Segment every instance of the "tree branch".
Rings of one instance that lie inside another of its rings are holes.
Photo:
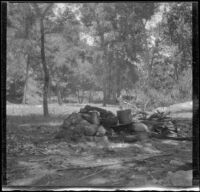
[[[41,16],[41,12],[37,3],[32,3],[32,5],[34,8],[36,12],[39,16]]]
[[[49,9],[53,6],[53,3],[50,3],[45,9],[43,13],[41,15],[42,18],[44,18]]]
[[[8,26],[11,28],[15,29],[19,31],[22,29],[18,27],[12,23]]]
[[[37,3],[32,3],[32,5],[34,8],[39,17],[42,19],[44,18],[46,14],[53,5],[55,3],[51,3],[47,6],[43,12],[43,14]]]

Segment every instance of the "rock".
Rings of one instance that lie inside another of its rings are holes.
[[[101,108],[88,105],[87,105],[82,109],[79,111],[82,113],[87,113],[93,111],[97,111],[100,115],[101,118],[108,118],[115,117],[115,114],[110,111],[108,111],[104,109]]]
[[[144,132],[138,132],[136,135],[138,140],[141,141],[146,141],[150,138],[149,137],[148,133]]]
[[[107,136],[103,136],[102,139],[102,140],[105,145],[109,145],[109,141]]]
[[[94,142],[94,137],[92,136],[85,136],[86,141],[90,142]]]
[[[77,130],[78,126],[74,127],[76,126],[71,126],[67,129],[69,130],[73,132],[73,131]]]
[[[82,119],[81,115],[79,113],[75,113],[72,119],[71,120],[72,124],[79,124]]]
[[[59,131],[55,136],[54,138],[56,139],[60,139],[64,138],[62,131]]]
[[[92,124],[85,120],[81,120],[79,126],[82,127],[86,127],[92,125]]]
[[[63,130],[64,129],[67,129],[69,126],[70,128],[71,122],[66,119],[65,119],[62,125]]]
[[[92,141],[93,142],[89,142],[88,140],[87,145],[89,147],[96,147],[96,143]],[[93,138],[92,136],[91,138]]]
[[[136,177],[136,175],[134,174],[129,178],[131,179],[135,179]]]
[[[91,116],[91,123],[94,124],[99,125],[100,123],[99,116],[100,116],[98,111],[92,111],[90,112]]]
[[[60,127],[60,131],[56,134],[55,138],[58,139],[65,138],[69,140],[79,142],[84,141],[86,140],[90,142],[94,142],[94,141],[105,145],[108,141],[107,137],[103,137],[106,133],[106,131],[104,127],[98,125],[98,112],[94,112],[94,111],[90,113],[93,115],[93,123],[97,123],[96,124],[92,124],[83,118],[84,114],[78,113],[73,113],[66,118],[63,122],[62,126]],[[95,141],[94,137],[95,135],[99,136]],[[90,114],[88,117],[91,116]]]
[[[101,116],[100,122],[104,127],[109,128],[117,125],[118,121],[118,118],[114,116],[115,117],[106,117],[102,118]]]
[[[106,130],[103,126],[99,126],[97,130],[96,136],[104,136],[106,134]]]
[[[133,130],[136,132],[150,132],[148,128],[145,124],[136,122],[134,123],[133,124]]]
[[[125,136],[124,139],[125,142],[137,142],[138,141],[138,137],[135,135],[127,135],[129,136]]]
[[[90,123],[92,123],[92,119],[91,114],[86,113],[82,113],[81,115],[83,119]]]
[[[102,142],[102,137],[96,136],[93,137],[95,142],[99,143]]]
[[[81,114],[79,113],[73,113],[67,117],[64,121],[62,127],[65,129],[67,129],[69,126],[79,124],[82,119]]]
[[[94,141],[98,144],[102,146],[108,147],[109,143],[109,141],[107,137],[107,136],[100,137],[96,136],[94,136]]]
[[[91,125],[85,126],[83,127],[84,131],[84,135],[89,136],[94,136],[96,133],[98,129],[98,127],[99,126],[95,125],[89,124]]]
[[[192,170],[186,171],[184,171],[180,170],[182,171],[178,171],[174,173],[172,173],[168,172],[167,179],[168,185],[170,185],[178,187],[191,187],[192,185]]]

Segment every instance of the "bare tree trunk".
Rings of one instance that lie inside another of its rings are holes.
[[[107,101],[107,90],[106,85],[105,83],[103,90],[103,106],[106,107]]]
[[[85,91],[83,90],[82,90],[81,103],[83,103],[85,95]]]
[[[80,93],[78,89],[76,92],[77,92],[77,96],[79,104],[81,103]]]
[[[85,97],[85,91],[83,89],[83,93],[82,102],[83,104]]]
[[[178,66],[176,62],[174,65],[174,79],[177,83],[179,77],[178,72]]]
[[[60,86],[57,82],[56,89],[58,102],[59,106],[60,105],[64,104],[63,103],[61,96]]]
[[[48,96],[49,80],[49,73],[46,62],[45,53],[45,48],[44,44],[45,42],[44,27],[43,18],[41,18],[40,21],[41,38],[41,57],[42,63],[44,74],[44,80],[43,97],[43,110],[44,116],[49,116],[48,105]]]
[[[109,62],[108,65],[108,76],[109,74],[108,81],[108,97],[109,101],[113,100],[111,98],[111,93],[112,95],[111,90],[111,66]]]
[[[82,94],[81,95],[80,90],[77,90],[77,93],[78,101],[80,104],[83,103],[85,94],[85,92],[86,91],[82,90]]]
[[[49,3],[45,9],[44,11],[41,11],[37,3],[32,3],[32,5],[34,8],[39,19],[40,24],[41,42],[41,58],[42,64],[44,75],[44,79],[43,96],[43,110],[44,116],[49,116],[48,105],[48,96],[49,78],[49,73],[46,62],[45,53],[45,45],[44,47],[45,40],[44,25],[43,21],[46,14],[50,9],[53,5],[53,3]]]
[[[28,83],[29,73],[28,75],[29,71],[30,63],[30,57],[28,53],[27,58],[26,72],[25,79],[24,91],[22,103],[25,104],[26,104],[26,99],[28,87]]]
[[[117,99],[120,95],[121,91],[121,72],[119,64],[117,67],[117,71],[116,84],[116,88],[117,90],[116,91],[117,95]]]
[[[152,49],[148,48],[148,44],[146,40],[145,42],[146,46],[146,50],[143,55],[144,60],[146,65],[147,65],[147,82],[148,80],[147,84],[150,86],[152,81],[152,77],[151,79],[152,73],[152,69],[154,58],[154,50],[150,50]]]
[[[91,103],[92,101],[92,90],[89,91],[89,95],[88,102]]]
[[[105,44],[104,39],[104,35],[100,30],[99,32],[101,45],[101,49],[103,52],[102,61],[107,64],[106,61],[107,63],[107,57],[105,56],[107,56]],[[106,106],[107,102],[107,66],[105,66],[106,68],[106,72],[104,73],[106,73],[104,77],[103,93],[103,106]],[[99,21],[97,21],[98,28],[100,29],[99,25]]]
[[[48,93],[48,102],[51,101],[52,93],[52,88],[51,79],[49,75],[49,80]]]
[[[148,59],[146,61],[148,68],[148,85],[151,86],[152,80],[152,70],[154,59],[154,52],[153,50],[151,60],[149,54],[150,53],[147,53],[148,57],[147,55]]]

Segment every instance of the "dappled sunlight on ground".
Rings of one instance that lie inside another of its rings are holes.
[[[101,146],[94,142],[70,143],[65,140],[55,140],[54,137],[63,121],[63,117],[53,116],[45,118],[40,115],[29,115],[26,110],[27,116],[7,116],[7,176],[8,186],[73,186],[77,187],[81,186],[90,187],[88,186],[99,187],[97,186],[122,187],[167,186],[173,186],[177,184],[169,179],[170,172],[180,185],[182,177],[187,175],[185,183],[189,184],[190,176],[190,172],[186,172],[192,169],[192,141],[180,141],[166,140],[151,138],[144,142],[124,143],[126,142],[109,142],[108,147]],[[184,172],[175,174],[178,170],[183,170]]]

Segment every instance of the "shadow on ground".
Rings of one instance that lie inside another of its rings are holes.
[[[92,142],[84,143],[70,143],[64,140],[55,140],[54,137],[57,132],[62,121],[62,118],[56,117],[44,118],[40,116],[35,116],[31,115],[20,118],[16,116],[7,116],[7,178],[8,186],[52,186],[75,187],[132,187],[155,186],[159,186],[163,187],[180,185],[191,186],[191,182],[190,178],[192,167],[191,168],[192,150],[192,142],[188,141],[175,141],[156,139],[150,139],[144,143],[139,142],[130,144],[124,143],[112,143],[106,148],[99,146]],[[179,177],[175,174],[180,171],[184,171]],[[169,176],[172,172],[176,177]],[[179,181],[181,178],[182,182]]]

